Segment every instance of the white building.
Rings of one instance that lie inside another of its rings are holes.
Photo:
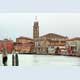
[[[72,47],[73,51],[79,55],[80,51],[80,37],[77,37],[67,40],[67,45]]]

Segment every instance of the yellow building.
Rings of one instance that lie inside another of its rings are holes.
[[[51,52],[50,50],[53,50],[58,47],[60,48],[65,46],[66,45],[66,41],[68,38],[64,36],[52,33],[49,33],[40,37],[36,40],[38,51],[37,49],[38,53],[39,53],[47,54],[52,53],[53,55],[54,51]]]
[[[22,37],[16,38],[16,42],[14,46],[16,51],[20,52],[21,53],[27,53],[32,52],[33,48],[34,48],[34,44],[33,39],[26,37],[20,36]]]

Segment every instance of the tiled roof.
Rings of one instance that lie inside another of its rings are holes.
[[[80,40],[80,37],[76,37],[72,38],[67,40],[68,41],[79,40]]]
[[[48,34],[41,36],[41,38],[45,37],[52,38],[65,38],[66,40],[67,37],[57,34],[52,33],[48,33]]]
[[[3,42],[1,39],[0,42]]]
[[[15,39],[25,39],[32,40],[34,39],[27,37],[21,36]]]

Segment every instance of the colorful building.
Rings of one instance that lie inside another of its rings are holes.
[[[11,40],[5,39],[4,40],[0,40],[0,53],[4,47],[6,49],[8,53],[11,53],[13,49],[14,44],[12,43],[15,43]]]
[[[39,51],[40,53],[44,53],[45,55],[45,53],[50,54],[54,54],[55,51],[54,51],[58,46],[61,50],[63,46],[64,48],[66,44],[67,37],[60,35],[52,33],[49,33],[40,37],[39,38],[37,41],[37,42],[39,46]]]
[[[71,47],[72,53],[74,55],[79,55],[80,57],[80,37],[74,37],[76,38],[72,38],[66,41],[67,45],[67,46]]]
[[[32,52],[32,51],[34,47],[33,39],[26,37],[20,36],[22,37],[16,38],[16,42],[14,43],[14,47],[17,52],[23,53],[27,53]]]

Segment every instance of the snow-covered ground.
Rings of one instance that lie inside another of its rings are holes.
[[[47,65],[52,66],[75,66],[80,65],[80,61],[79,57],[75,57],[61,56],[47,55],[30,55],[20,54],[18,55],[19,59],[19,66],[44,66],[42,65],[49,66]],[[12,66],[12,55],[10,54],[8,54],[8,60],[7,64],[8,62],[8,66]],[[0,54],[0,66],[3,66],[2,61],[2,54]]]

